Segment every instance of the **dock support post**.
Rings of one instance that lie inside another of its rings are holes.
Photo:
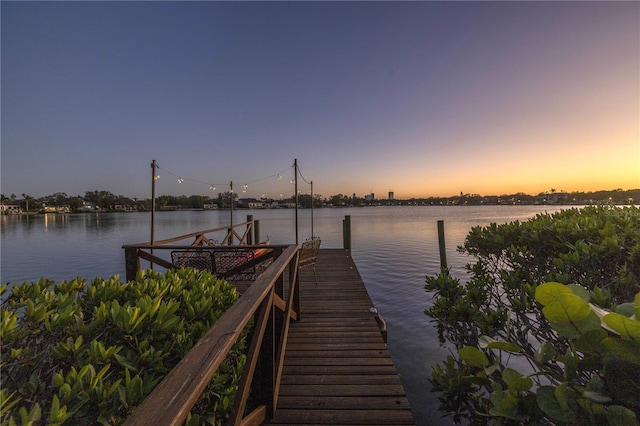
[[[443,220],[438,220],[437,224],[438,232],[438,236],[439,250],[441,270],[447,269],[447,263],[445,245],[444,222]]]
[[[351,219],[350,215],[346,215],[343,221],[343,248],[349,250],[350,253],[351,251]]]
[[[125,247],[125,262],[126,278],[127,282],[135,280],[137,273],[140,269],[140,259],[138,255],[138,249],[134,247]]]
[[[256,244],[260,244],[261,239],[260,238],[260,222],[259,220],[255,220],[253,224],[254,234],[254,240]]]
[[[247,215],[247,219],[246,221],[251,223],[247,224],[248,231],[247,236],[247,245],[252,245],[254,244],[253,239],[253,215]]]

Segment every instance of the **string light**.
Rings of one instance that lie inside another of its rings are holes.
[[[275,174],[254,180],[246,181],[242,186],[242,192],[258,198],[266,199],[279,197],[283,198],[284,194],[275,191],[269,192],[270,191],[263,192],[258,189],[251,191],[249,187],[252,184],[256,182],[266,181],[272,179],[279,181],[283,181],[283,174],[289,169],[285,169]],[[229,185],[217,183],[219,184],[192,179],[173,173],[169,170],[163,169],[163,173],[167,173],[175,178],[179,184],[190,182],[206,185],[210,191],[215,191],[216,187]],[[154,180],[158,180],[160,176],[159,172],[154,178]],[[238,191],[230,188],[230,193],[237,193]],[[289,183],[293,184],[295,183],[295,179],[291,179]],[[159,169],[161,168],[156,163],[156,168]]]

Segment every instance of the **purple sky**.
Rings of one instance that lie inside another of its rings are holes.
[[[395,192],[396,197],[454,195],[461,191],[486,194],[545,191],[549,189],[584,190],[640,188],[640,2],[627,2],[5,2],[1,3],[2,106],[1,193],[39,197],[60,191],[74,196],[98,189],[139,198],[150,197],[151,159],[160,165],[157,194],[215,195],[233,180],[236,190],[249,183],[246,196],[291,194],[292,163],[297,157],[303,177],[314,182],[314,193],[323,195]]]

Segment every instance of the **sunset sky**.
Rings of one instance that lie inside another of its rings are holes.
[[[455,195],[460,193],[501,194],[520,192],[535,194],[553,188],[566,191],[640,188],[640,2],[7,2],[1,6],[1,193],[41,197],[58,191],[77,196],[98,189],[137,198],[150,198],[152,159],[160,165],[157,194],[211,195],[247,184],[246,197],[291,195],[294,158],[306,180],[313,181],[316,195],[375,193],[379,198],[394,190],[396,198]],[[300,192],[309,193],[308,185],[301,181]]]

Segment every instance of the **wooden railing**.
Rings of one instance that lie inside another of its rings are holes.
[[[273,416],[277,403],[290,321],[299,319],[299,282],[298,271],[299,251],[296,245],[283,246],[272,246],[274,261],[255,281],[229,310],[223,314],[220,318],[139,406],[126,421],[126,425],[182,425],[193,406],[249,322],[253,317],[255,326],[252,333],[245,366],[234,404],[232,417],[229,424],[238,425],[258,425]],[[250,398],[258,406],[247,410],[247,402]],[[288,284],[285,290],[285,280]]]
[[[169,269],[178,267],[169,260],[156,255],[155,250],[166,254],[169,249],[176,250],[187,250],[196,247],[214,247],[220,250],[224,247],[251,246],[259,238],[257,234],[254,238],[254,220],[247,221],[230,226],[201,231],[158,241],[124,245],[125,254],[126,276],[127,281],[134,280],[137,272],[141,266],[141,260],[151,261],[151,268],[155,265]],[[219,234],[222,238],[222,243],[215,240],[212,234]],[[183,243],[178,246],[174,243]],[[186,242],[191,240],[191,244]]]

